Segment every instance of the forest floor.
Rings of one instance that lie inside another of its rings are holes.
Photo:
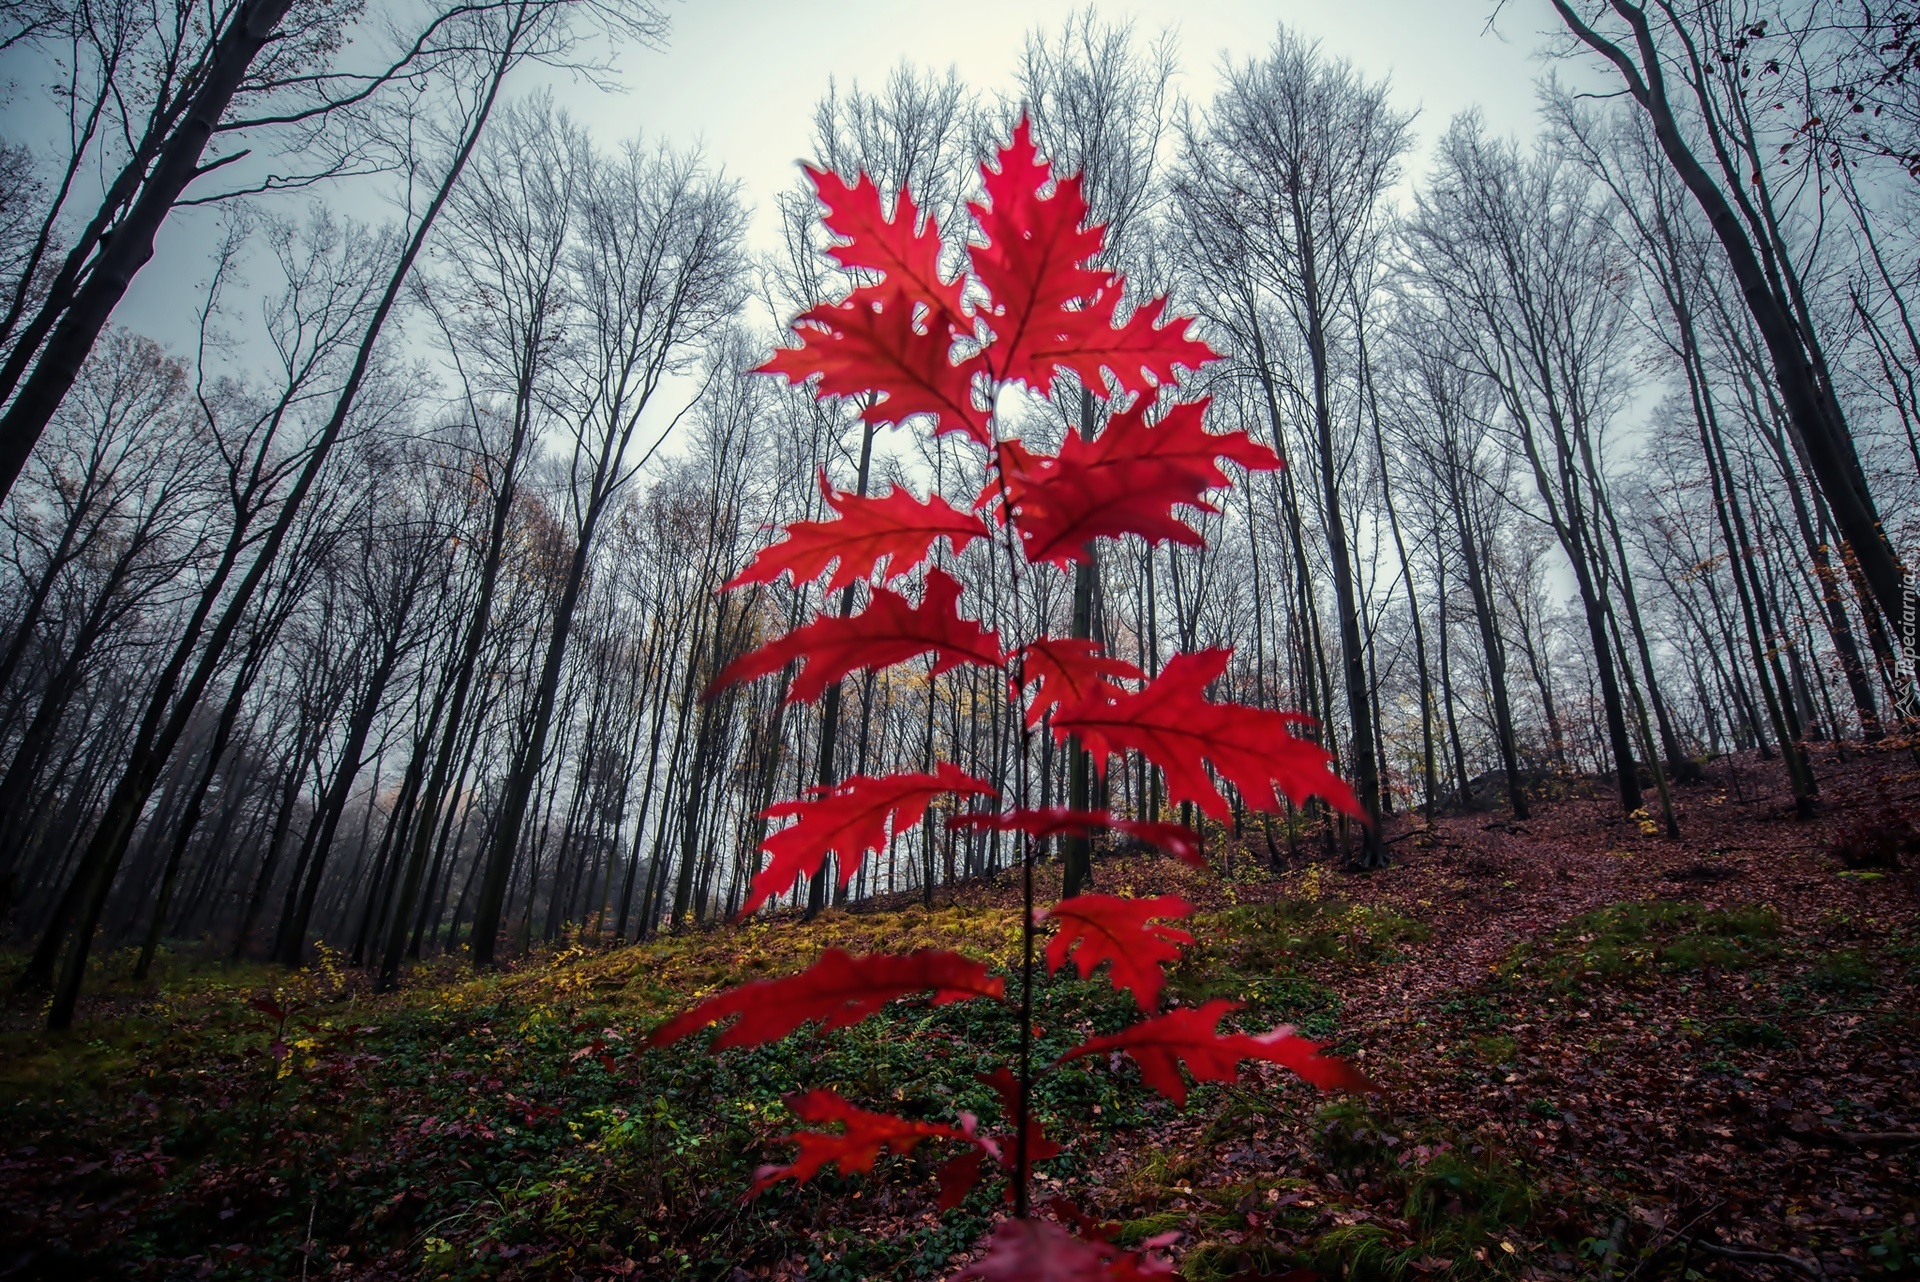
[[[1291,1274],[1414,1282],[1426,1278],[1842,1278],[1920,1274],[1920,861],[1909,820],[1920,812],[1920,776],[1910,755],[1825,752],[1820,815],[1795,822],[1778,771],[1747,756],[1676,792],[1683,840],[1646,832],[1598,794],[1542,800],[1526,824],[1485,812],[1387,825],[1395,866],[1363,875],[1298,858],[1280,873],[1242,849],[1207,875],[1143,855],[1099,860],[1097,890],[1186,895],[1199,941],[1172,979],[1179,1002],[1235,996],[1251,1030],[1285,1019],[1356,1059],[1384,1095],[1324,1097],[1278,1070],[1249,1065],[1239,1085],[1195,1087],[1181,1113],[1141,1089],[1131,1065],[1081,1064],[1044,1080],[1037,1110],[1066,1151],[1042,1167],[1041,1191],[1072,1198],[1129,1244],[1171,1233],[1173,1259],[1193,1282]],[[110,956],[72,1034],[49,1042],[23,1006],[0,1023],[0,1278],[842,1278],[944,1276],[968,1258],[1001,1206],[991,1182],[946,1214],[933,1205],[934,1149],[742,1200],[756,1164],[782,1156],[786,1091],[828,1085],[856,1102],[932,1119],[997,1109],[977,1075],[1002,1059],[1012,1019],[990,1003],[891,1008],[851,1030],[720,1055],[639,1047],[654,1021],[723,985],[801,968],[823,948],[957,947],[1010,963],[1016,952],[1017,899],[1007,883],[963,887],[932,911],[900,904],[709,931],[613,951],[575,945],[476,980],[453,958],[418,966],[399,995],[379,996],[330,962],[298,974],[170,957],[158,982],[136,987]],[[1039,988],[1043,1057],[1130,1017],[1107,985],[1060,978]]]

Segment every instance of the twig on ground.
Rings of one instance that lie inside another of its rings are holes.
[[[1708,1254],[1725,1259],[1793,1268],[1812,1278],[1823,1279],[1827,1277],[1826,1271],[1817,1259],[1809,1260],[1787,1253],[1724,1247],[1703,1238],[1689,1238],[1691,1245]]]

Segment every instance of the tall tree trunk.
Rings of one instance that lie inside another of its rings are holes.
[[[321,805],[319,823],[302,881],[290,915],[275,943],[275,960],[292,968],[302,964],[311,915],[335,836],[355,779],[361,770],[366,741],[398,659],[398,630],[388,640],[358,705],[351,714],[347,734],[332,783]]]
[[[1732,201],[1747,199],[1737,188],[1730,198],[1695,156],[1668,97],[1662,55],[1644,9],[1628,0],[1609,0],[1613,9],[1631,28],[1639,62],[1584,21],[1566,0],[1551,0],[1570,32],[1618,69],[1631,96],[1647,114],[1660,147],[1696,201],[1726,254],[1744,301],[1767,348],[1781,398],[1806,447],[1810,466],[1884,617],[1896,627],[1912,608],[1913,589],[1877,513],[1843,412],[1819,373],[1820,357],[1817,337],[1798,323],[1790,300],[1774,285]]]
[[[102,329],[137,273],[151,257],[160,227],[189,184],[200,174],[201,156],[247,73],[292,5],[292,0],[245,0],[217,41],[190,107],[161,147],[128,210],[99,241],[99,249],[86,278],[51,330],[32,369],[0,420],[0,498],[11,490],[33,447],[72,386]],[[25,333],[15,351],[31,352]],[[56,997],[56,1010],[66,1004]]]
[[[839,781],[835,765],[842,682],[836,680],[826,691],[821,707],[822,729],[815,774],[817,786],[829,790]],[[822,864],[818,873],[810,879],[804,920],[812,920],[824,909],[827,884],[837,871],[834,860],[829,856]],[[864,497],[868,491],[872,443],[875,429],[871,423],[863,423],[857,478],[857,495]],[[842,590],[839,606],[839,617],[846,618],[852,613],[856,585],[850,583]]]
[[[1450,468],[1448,481],[1467,579],[1487,665],[1496,732],[1512,815],[1517,821],[1530,818],[1524,783],[1521,775],[1507,680],[1505,648],[1498,631],[1493,602],[1468,497],[1462,491],[1458,468]]]
[[[71,1023],[95,929],[138,817],[164,764],[257,588],[272,565],[300,509],[345,426],[371,363],[374,349],[430,229],[450,196],[496,99],[503,77],[495,76],[452,164],[422,215],[373,312],[342,389],[272,527],[204,648],[199,669],[175,705],[174,716],[163,725],[167,680],[151,704],[126,769],[105,810],[74,878],[82,888],[80,916],[48,1017],[49,1030],[64,1030]],[[272,0],[276,22],[288,0]],[[266,13],[269,0],[255,0]]]
[[[1447,600],[1445,553],[1436,546],[1436,582],[1439,617],[1439,657],[1442,703],[1444,707],[1452,753],[1457,803],[1463,809],[1470,808],[1472,803],[1469,776],[1458,726],[1451,673]]]
[[[205,797],[225,757],[231,734],[253,675],[252,663],[243,663],[220,714],[214,735],[207,749],[203,768],[189,795],[183,814],[178,822],[162,876],[150,924],[133,975],[137,983],[147,979],[153,957],[161,939],[170,905],[175,881],[201,815]]]
[[[1330,371],[1315,246],[1297,188],[1292,194],[1302,283],[1300,303],[1307,317],[1307,342],[1312,370],[1314,418],[1322,484],[1322,498],[1335,597],[1352,748],[1351,761],[1356,796],[1367,818],[1361,826],[1358,866],[1371,868],[1385,866],[1388,854],[1375,818],[1380,812],[1380,783],[1374,751],[1373,712],[1369,697],[1352,559],[1340,501],[1339,462],[1333,439],[1330,394]]]

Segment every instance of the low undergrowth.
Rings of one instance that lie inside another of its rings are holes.
[[[1168,984],[1180,1004],[1232,996],[1243,1029],[1285,1022],[1355,1058],[1390,1094],[1333,1102],[1277,1072],[1194,1086],[1184,1115],[1141,1088],[1129,1062],[1081,1061],[1041,1078],[1035,1113],[1064,1152],[1039,1166],[1036,1196],[1065,1195],[1114,1223],[1114,1240],[1133,1247],[1171,1232],[1181,1274],[1194,1282],[1281,1277],[1303,1267],[1329,1279],[1732,1277],[1739,1271],[1686,1245],[1714,1234],[1731,1249],[1821,1251],[1831,1277],[1849,1259],[1865,1277],[1898,1275],[1919,1254],[1909,1148],[1838,1144],[1835,1134],[1909,1132],[1920,936],[1894,906],[1894,878],[1865,884],[1827,868],[1797,902],[1758,892],[1711,902],[1604,893],[1549,917],[1557,882],[1523,899],[1526,871],[1507,865],[1465,883],[1444,846],[1383,882],[1308,869],[1274,878],[1252,860],[1186,924],[1198,939]],[[801,970],[825,948],[958,948],[1011,963],[1018,915],[1005,888],[982,886],[951,907],[858,912],[678,936],[618,951],[566,946],[507,972],[474,979],[455,957],[416,967],[401,994],[379,997],[333,962],[296,975],[163,955],[162,980],[141,990],[102,967],[106,996],[72,1037],[46,1041],[29,1011],[13,1010],[0,1038],[0,1274],[81,1279],[520,1278],[908,1279],[948,1277],[1003,1209],[993,1181],[944,1214],[930,1200],[936,1153],[883,1157],[871,1176],[828,1175],[740,1201],[757,1165],[785,1157],[786,1092],[819,1086],[907,1118],[999,1120],[999,1101],[979,1080],[1011,1017],[989,1003],[900,1006],[825,1040],[802,1035],[741,1054],[636,1050],[659,1018],[720,987]],[[1108,984],[1061,977],[1038,987],[1041,1061],[1131,1016]],[[1101,885],[1160,894],[1165,860],[1103,861]],[[1435,978],[1483,934],[1491,944],[1444,980]],[[1500,929],[1524,911],[1542,925],[1518,941]],[[1611,848],[1593,855],[1598,877],[1619,876]]]
[[[1505,970],[1510,974],[1548,983],[1560,991],[1572,993],[1594,984],[1614,982],[1658,982],[1673,974],[1739,967],[1777,952],[1780,923],[1777,912],[1763,904],[1711,909],[1697,902],[1655,901],[1616,904],[1582,915],[1559,929],[1544,946],[1520,948]]]

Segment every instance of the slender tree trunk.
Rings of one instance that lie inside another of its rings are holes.
[[[1456,715],[1450,664],[1446,579],[1444,553],[1436,549],[1436,581],[1439,616],[1439,656],[1442,701],[1445,711],[1452,752],[1458,803],[1462,809],[1470,809],[1472,802],[1469,777]]]
[[[1629,0],[1610,0],[1611,6],[1630,26],[1640,62],[1589,26],[1565,0],[1552,1],[1570,32],[1616,66],[1634,100],[1648,113],[1656,139],[1679,177],[1695,199],[1724,250],[1746,305],[1768,350],[1776,382],[1789,416],[1805,443],[1811,468],[1883,615],[1897,626],[1912,608],[1913,590],[1877,514],[1844,414],[1818,372],[1820,360],[1816,336],[1803,331],[1789,302],[1774,286],[1733,203],[1693,153],[1667,96],[1663,58],[1644,10]]]
[[[164,699],[172,684],[165,680],[151,705],[127,768],[103,814],[74,879],[82,887],[80,917],[48,1017],[49,1030],[63,1030],[71,1024],[95,928],[137,820],[156,779],[252,597],[274,561],[300,509],[345,426],[371,362],[378,339],[424,241],[466,163],[499,91],[501,77],[495,77],[456,157],[407,244],[371,317],[342,389],[270,531],[206,645],[198,671],[176,703],[174,715],[163,727]],[[279,0],[274,20],[285,11],[285,0]]]
[[[822,705],[822,731],[816,767],[816,784],[823,789],[830,789],[839,781],[835,761],[842,686],[842,682],[836,681],[826,690]],[[827,884],[837,871],[834,860],[829,855],[809,884],[804,920],[813,920],[825,907]],[[864,497],[868,491],[872,443],[875,429],[871,423],[864,423],[857,475],[857,495]],[[839,617],[847,619],[852,613],[856,585],[848,584],[842,591],[839,606]]]
[[[136,274],[152,256],[155,239],[168,214],[200,171],[202,154],[247,73],[292,5],[292,0],[245,0],[216,44],[190,107],[166,140],[126,214],[100,239],[98,252],[84,282],[52,328],[32,368],[0,420],[0,498],[10,491],[33,447],[72,386],[99,335]],[[24,334],[16,350],[30,350]],[[56,1011],[68,1004],[57,997]]]
[[[174,883],[201,815],[205,797],[224,759],[231,734],[253,674],[251,663],[246,663],[236,677],[222,710],[200,774],[190,793],[183,813],[177,824],[150,923],[133,976],[137,983],[147,979],[153,957],[162,936],[171,901]]]
[[[381,654],[381,659],[349,721],[348,731],[329,791],[322,802],[318,829],[292,912],[275,944],[275,960],[292,968],[302,964],[310,919],[336,832],[354,782],[360,772],[366,741],[399,657],[396,632]]]
[[[1509,804],[1516,821],[1530,818],[1524,782],[1521,774],[1507,679],[1505,647],[1499,633],[1481,547],[1473,529],[1475,522],[1467,510],[1465,496],[1455,492],[1455,513],[1468,584],[1488,668],[1490,692],[1502,767],[1506,775]]]

